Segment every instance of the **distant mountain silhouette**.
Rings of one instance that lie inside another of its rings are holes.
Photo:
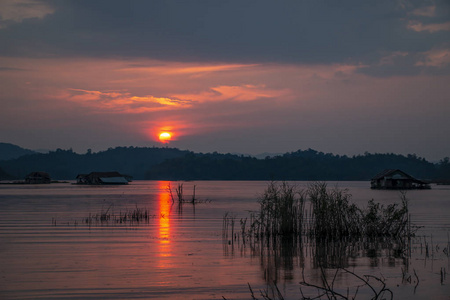
[[[400,169],[418,178],[427,179],[435,178],[439,167],[415,155],[406,156],[393,154],[366,154],[351,157],[329,154],[310,149],[287,153],[283,155],[261,159],[257,159],[253,157],[214,153],[210,154],[197,154],[191,153],[183,157],[168,160],[151,168],[146,175],[146,179],[163,180],[261,180],[309,180],[313,181],[322,180],[369,180],[382,170],[391,168]]]
[[[25,155],[32,154],[36,153],[37,152],[31,150],[25,149],[16,145],[8,143],[1,143],[0,141],[0,160],[8,160],[17,158]]]
[[[70,149],[66,150],[58,149],[45,154],[38,153],[19,157],[14,159],[0,161],[0,167],[3,171],[19,179],[23,178],[29,173],[35,171],[41,171],[49,173],[53,179],[59,179],[74,180],[78,174],[94,172],[116,171],[131,176],[135,179],[164,180],[308,180],[312,181],[329,180],[369,180],[384,169],[399,169],[419,179],[440,180],[445,183],[450,177],[450,164],[449,159],[445,158],[438,163],[434,164],[412,154],[406,156],[391,153],[385,154],[366,154],[349,157],[320,152],[312,149],[295,151],[272,157],[268,156],[263,159],[243,155],[212,153],[198,153],[174,148],[142,147],[117,147],[95,153],[89,151],[84,154],[77,154]]]
[[[6,172],[18,178],[23,178],[29,173],[35,171],[43,171],[49,173],[52,179],[63,179],[68,180],[75,179],[78,174],[96,171],[117,171],[123,174],[130,175],[137,179],[143,179],[145,174],[151,167],[164,161],[165,160],[183,156],[189,151],[183,151],[173,148],[157,148],[118,147],[95,153],[89,151],[85,154],[77,154],[70,149],[68,150],[57,149],[46,154],[35,154],[23,156],[15,159],[4,161],[0,161],[0,167]]]

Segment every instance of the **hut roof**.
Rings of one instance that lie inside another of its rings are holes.
[[[386,177],[390,178],[396,176],[394,175],[399,175],[403,177],[404,178],[396,178],[399,179],[406,179],[411,180],[415,182],[422,183],[426,183],[422,181],[417,179],[406,173],[398,169],[386,169],[384,170],[373,177],[372,180],[379,180]]]
[[[106,178],[117,177],[121,177],[125,176],[116,171],[111,171],[113,172],[91,172],[88,176],[97,177]]]
[[[50,179],[50,177],[49,173],[40,171],[37,171],[29,173],[26,177],[27,178],[37,177],[46,178]]]
[[[78,179],[78,178],[91,177],[112,178],[110,177],[123,177],[125,176],[116,171],[111,171],[109,172],[92,172],[88,174],[79,174],[75,177]]]

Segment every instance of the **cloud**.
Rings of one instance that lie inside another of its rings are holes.
[[[417,32],[422,32],[426,31],[432,33],[442,31],[450,31],[450,22],[441,23],[427,24],[422,24],[421,22],[415,21],[410,21],[408,24],[407,28],[413,30]]]
[[[204,63],[205,65],[170,70],[174,72],[202,76],[212,72],[238,69],[246,65],[255,65],[271,63],[300,64],[376,64],[383,52],[423,52],[439,45],[448,35],[447,19],[442,16],[448,9],[448,3],[436,1],[423,3],[408,1],[389,1],[379,1],[371,2],[350,0],[333,3],[326,1],[296,1],[276,2],[263,0],[257,1],[137,1],[127,4],[120,0],[98,1],[56,1],[39,16],[52,12],[52,16],[33,23],[28,22],[0,31],[0,39],[5,42],[0,45],[0,55],[11,56],[44,57],[141,58],[172,62]],[[421,32],[440,32],[440,36],[423,38]],[[47,6],[45,2],[32,2]],[[155,65],[150,69],[159,69]]]
[[[450,66],[450,49],[433,49],[431,50],[423,53],[424,59],[416,63],[417,66],[421,66],[432,67],[442,68],[448,66]]]
[[[432,6],[427,6],[418,8],[413,10],[410,14],[416,16],[432,17],[435,16],[436,6],[434,5],[430,5]]]
[[[0,29],[5,28],[9,25],[15,23],[19,23],[27,19],[31,19],[35,18],[42,19],[46,16],[55,12],[55,9],[46,3],[36,0],[2,0],[0,3]]]
[[[65,98],[70,101],[93,108],[98,112],[136,113],[150,112],[154,111],[165,110],[176,108],[183,108],[191,106],[192,101],[167,98],[165,97],[155,97],[150,95],[144,96],[132,96],[129,92],[121,91],[94,91],[79,89],[68,89],[68,94],[65,95]]]
[[[192,99],[199,102],[203,102],[230,101],[251,101],[259,99],[268,98],[277,98],[283,96],[287,96],[289,92],[286,90],[279,90],[269,89],[264,85],[258,85],[245,84],[237,86],[229,86],[225,85],[221,86],[213,87],[206,91],[201,92],[196,94],[179,94],[173,95],[175,98],[188,100]]]
[[[156,65],[152,65],[148,66],[144,64],[131,64],[118,70],[119,72],[133,74],[138,74],[138,76],[142,76],[144,74],[158,74],[158,76],[177,76],[175,75],[197,77],[208,76],[214,73],[222,72],[237,71],[241,70],[241,69],[257,67],[257,64],[235,64],[205,63],[199,62],[191,63],[167,62],[152,63]]]

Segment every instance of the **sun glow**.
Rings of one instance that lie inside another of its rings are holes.
[[[171,139],[172,137],[171,133],[167,132],[161,132],[159,136],[159,140],[164,143],[168,143]]]

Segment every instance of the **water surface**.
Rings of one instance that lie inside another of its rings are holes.
[[[321,284],[321,266],[328,264],[324,271],[332,280],[335,270],[331,265],[339,263],[359,275],[373,275],[384,279],[396,298],[423,299],[450,299],[449,279],[441,277],[441,271],[450,272],[448,252],[450,225],[450,186],[433,186],[431,190],[407,191],[413,223],[422,227],[411,242],[411,254],[406,257],[392,252],[387,245],[372,245],[370,250],[357,245],[349,251],[348,245],[324,246],[309,242],[285,244],[277,249],[253,248],[239,240],[231,242],[222,238],[222,224],[225,213],[235,216],[237,221],[248,216],[248,211],[259,209],[257,199],[267,185],[265,181],[203,181],[183,183],[185,197],[190,198],[196,185],[196,198],[202,202],[195,205],[184,203],[181,210],[167,191],[168,181],[136,181],[126,186],[81,186],[69,184],[34,185],[0,185],[0,299],[120,299],[127,298],[162,299],[251,299],[248,283],[260,299],[259,290],[267,290],[270,296],[274,281],[286,299],[301,299],[299,282],[304,279],[310,283]],[[362,207],[371,199],[385,204],[400,203],[399,192],[371,190],[368,182],[328,182],[329,187],[347,188],[353,196],[352,200]],[[118,223],[114,222],[85,222],[88,217],[107,212],[112,215],[119,215],[137,208],[147,209],[151,216],[147,221]],[[354,288],[361,284],[353,275],[339,273],[335,280],[335,286],[339,289]],[[317,295],[316,289],[302,287],[303,292]],[[402,269],[411,277],[411,281],[403,280]],[[300,188],[306,188],[308,182],[294,182]],[[370,292],[361,287],[360,298]],[[179,183],[171,182],[173,189]],[[418,284],[414,272],[419,279]]]

